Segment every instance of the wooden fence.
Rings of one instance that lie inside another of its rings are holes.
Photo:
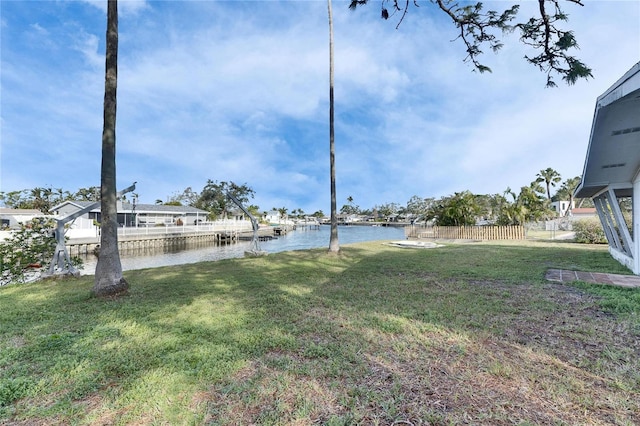
[[[407,238],[430,239],[453,239],[476,240],[518,240],[525,239],[525,231],[524,226],[449,226],[425,226],[414,225],[405,227],[405,234]]]

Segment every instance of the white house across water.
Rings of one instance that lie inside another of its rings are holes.
[[[208,217],[208,212],[194,207],[186,206],[176,206],[145,204],[135,204],[126,202],[118,201],[117,210],[117,218],[119,225],[126,227],[168,225],[175,224],[179,221],[188,225],[193,225],[197,223],[207,221]],[[52,208],[52,211],[57,215],[63,217],[73,213],[92,204],[93,202],[66,201]],[[85,215],[86,219],[93,220],[100,222],[101,218],[100,205]]]
[[[35,209],[22,209],[0,208],[0,229],[14,229],[19,228],[19,224],[28,222],[37,217],[51,217],[44,214],[39,210]]]
[[[633,271],[634,275],[640,273],[640,62],[635,65],[597,99],[588,148],[581,181],[575,193],[576,198],[589,198],[593,200],[608,241],[610,253],[613,257]],[[624,197],[631,197],[633,207],[629,224],[623,215],[618,200]]]

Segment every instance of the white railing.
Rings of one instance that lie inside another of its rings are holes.
[[[250,221],[244,220],[230,220],[219,220],[212,222],[208,222],[197,225],[175,225],[171,224],[163,226],[154,226],[124,227],[118,228],[118,236],[153,235],[216,232],[248,232],[252,231],[252,225]],[[94,238],[99,237],[99,228],[92,225],[92,221],[88,226],[86,223],[75,223],[70,229],[66,230],[65,235],[70,239]],[[11,237],[13,231],[0,231],[0,242]]]
[[[123,227],[118,229],[118,234],[122,236],[143,235],[152,235],[175,234],[188,233],[211,232],[234,232],[251,231],[252,227],[251,222],[244,220],[218,220],[214,222],[208,222],[196,225],[175,225],[171,224],[162,226],[150,226],[128,227]]]

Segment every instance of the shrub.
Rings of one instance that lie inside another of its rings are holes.
[[[596,244],[603,244],[607,243],[605,233],[599,220],[591,219],[582,219],[573,223],[573,229],[575,232],[575,241],[579,243]]]
[[[50,218],[37,217],[28,222],[20,224],[20,229],[12,232],[11,236],[0,243],[0,286],[10,283],[26,281],[27,277],[31,279],[39,277],[43,269],[47,267],[52,260],[56,247],[56,241],[52,234],[55,227],[55,220]],[[81,267],[82,263],[81,259],[75,257],[70,260],[75,267]]]
[[[19,230],[13,232],[10,238],[0,243],[0,267],[2,274],[2,281],[0,285],[9,282],[24,280],[26,271],[32,268],[37,268],[42,267],[43,263],[52,258],[55,248],[56,243],[52,235],[55,223],[52,219],[42,218],[36,218],[26,223],[21,223]]]

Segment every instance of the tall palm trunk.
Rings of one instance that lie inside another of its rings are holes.
[[[330,172],[331,194],[331,228],[329,248],[329,252],[338,253],[340,248],[338,238],[337,215],[336,181],[335,166],[335,155],[334,132],[334,62],[333,39],[332,2],[328,0],[329,34],[329,47],[330,67],[329,112],[330,138]]]
[[[118,250],[117,227],[116,170],[115,154],[116,150],[116,100],[117,78],[118,30],[117,0],[108,0],[106,44],[105,85],[104,108],[104,122],[102,138],[101,195],[101,232],[99,257],[96,267],[93,293],[98,296],[114,295],[125,292],[130,287],[122,275],[122,268]]]

